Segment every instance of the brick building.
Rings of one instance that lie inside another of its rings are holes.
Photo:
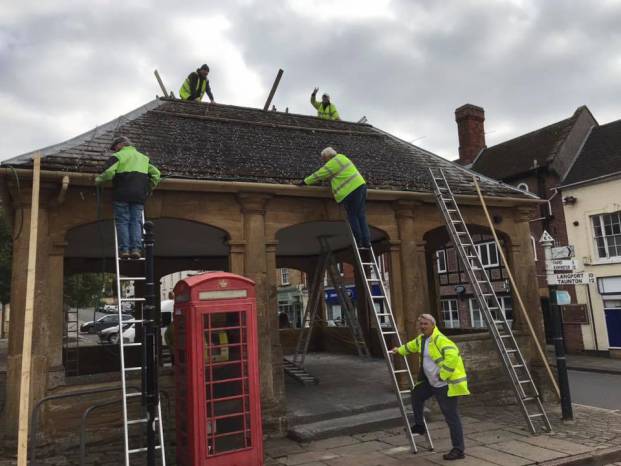
[[[531,236],[538,279],[538,285],[546,322],[549,296],[548,289],[545,279],[545,263],[543,259],[543,252],[539,240],[544,230],[548,231],[559,245],[567,245],[568,241],[562,199],[558,192],[558,188],[575,160],[591,129],[597,122],[587,107],[583,106],[578,108],[571,117],[504,142],[491,147],[486,147],[484,124],[485,117],[483,108],[467,104],[455,110],[459,139],[459,163],[488,177],[500,180],[526,192],[534,193],[547,202],[540,204],[535,218],[529,220]],[[564,328],[568,350],[577,351],[584,349],[580,329],[569,322]],[[576,298],[574,287],[564,287],[570,292],[574,303]]]
[[[328,145],[349,155],[369,182],[368,215],[375,250],[389,265],[390,297],[396,321],[404,339],[416,336],[416,319],[422,312],[438,313],[439,304],[430,273],[436,252],[434,241],[445,233],[443,221],[431,191],[428,167],[443,167],[468,224],[485,233],[486,218],[474,199],[471,172],[369,125],[239,107],[159,99],[77,138],[40,150],[43,155],[34,321],[32,399],[81,387],[113,384],[118,376],[110,353],[96,347],[82,359],[104,373],[102,377],[74,378],[67,375],[64,369],[62,327],[64,278],[72,274],[101,270],[102,256],[106,258],[107,271],[112,271],[113,247],[111,197],[107,187],[100,204],[93,181],[109,155],[105,153],[113,137],[126,134],[162,170],[163,180],[146,204],[146,216],[155,223],[155,279],[183,270],[224,270],[246,276],[256,283],[263,418],[266,433],[282,433],[286,428],[286,395],[282,365],[283,350],[278,321],[278,269],[295,269],[312,276],[319,252],[317,235],[333,235],[332,246],[339,262],[353,263],[344,219],[327,187],[302,187],[294,185],[320,166],[319,152]],[[504,218],[499,227],[515,276],[539,333],[543,337],[529,226],[539,202],[535,196],[486,178],[480,183],[494,215]],[[4,414],[5,432],[16,432],[28,237],[23,233],[13,243],[12,312],[7,369],[7,400]],[[2,202],[13,218],[23,217],[23,231],[29,231],[30,191],[33,152],[5,161],[0,168]],[[501,371],[487,333],[453,337],[463,343],[466,365],[471,361],[472,387],[481,396],[496,396]],[[49,430],[73,428],[68,412],[79,412],[91,399],[70,404],[51,403],[43,414]],[[364,300],[364,293],[358,292],[361,327],[369,341],[375,333],[374,324]],[[484,357],[490,364],[474,364]],[[21,178],[19,188],[15,181],[14,172]],[[514,325],[521,325],[517,315]]]

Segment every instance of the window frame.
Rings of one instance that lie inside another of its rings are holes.
[[[477,243],[474,245],[480,260],[484,268],[500,267],[499,255],[499,252],[495,241],[487,241],[485,242]],[[493,245],[496,260],[495,263],[489,263],[491,254],[490,253],[491,250],[489,245]],[[487,264],[483,263],[481,250],[485,245],[486,252]]]
[[[285,286],[290,285],[289,275],[288,268],[280,268],[281,282],[281,286]]]
[[[454,298],[444,298],[440,300],[441,316],[444,328],[461,328],[459,314],[458,300]],[[447,310],[444,305],[445,303],[452,304],[454,303],[454,310],[451,305]],[[456,320],[453,319],[453,313],[457,314],[456,315]],[[449,316],[449,320],[446,319],[446,315],[447,311]],[[447,324],[448,321],[451,324]]]
[[[444,249],[440,249],[436,251],[436,267],[437,273],[447,273],[448,271],[447,263],[446,250]],[[440,264],[440,256],[442,256],[443,257],[444,267],[445,268],[441,269]]]
[[[617,236],[621,236],[621,210],[609,213],[602,213],[590,216],[591,218],[591,226],[593,237],[594,252],[599,262],[600,261],[621,261],[621,244],[617,244],[616,241],[613,247],[616,249],[617,255],[610,255],[609,250],[610,252],[609,238],[613,238]],[[618,222],[614,224],[611,220],[610,227],[612,231],[616,225],[619,225],[619,233],[615,234],[614,231],[609,235],[606,234],[606,225],[604,222],[604,216],[610,216],[612,221],[613,215],[616,215]],[[600,238],[604,244],[601,247],[604,250],[605,256],[600,255],[600,247],[597,243]],[[597,236],[597,227],[600,230],[601,236]],[[597,220],[598,225],[594,224]]]

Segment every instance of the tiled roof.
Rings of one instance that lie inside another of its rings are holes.
[[[60,144],[43,149],[42,169],[48,170],[95,173],[101,171],[104,161],[111,155],[107,150],[112,139],[121,134],[129,137],[138,150],[148,155],[165,177],[288,184],[298,182],[320,166],[319,152],[328,145],[350,157],[366,179],[370,188],[422,192],[431,192],[428,167],[445,167],[449,182],[456,193],[475,194],[469,171],[367,124],[321,120],[316,117],[276,112],[265,112],[259,109],[163,99],[153,101],[138,109],[97,129]],[[488,196],[533,197],[494,180],[483,179],[480,186]],[[2,165],[30,167],[33,152],[3,162]]]
[[[526,173],[535,168],[546,166],[554,159],[578,117],[580,108],[569,118],[494,146],[483,150],[470,168],[489,177],[505,180]]]
[[[563,186],[615,174],[621,173],[621,119],[613,122],[593,128],[579,155],[562,184]]]

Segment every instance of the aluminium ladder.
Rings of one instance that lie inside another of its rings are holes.
[[[157,405],[157,417],[150,419],[147,409],[142,403],[140,408],[141,416],[134,419],[129,419],[128,408],[128,401],[137,397],[145,398],[145,393],[127,393],[127,374],[132,373],[141,373],[144,382],[145,378],[146,366],[125,367],[125,349],[131,347],[139,347],[144,351],[140,359],[145,365],[144,350],[144,330],[142,342],[135,342],[138,331],[137,325],[141,325],[143,329],[146,322],[143,315],[138,319],[131,320],[134,326],[135,335],[134,342],[125,343],[123,338],[124,328],[122,317],[124,303],[138,304],[144,302],[145,298],[128,297],[123,295],[123,288],[122,283],[141,281],[146,281],[146,276],[136,276],[132,277],[122,276],[121,265],[140,262],[144,263],[145,259],[120,259],[118,251],[118,240],[116,226],[114,222],[114,240],[116,275],[117,304],[119,323],[119,331],[118,338],[121,372],[123,425],[124,443],[124,458],[125,466],[130,466],[134,458],[137,463],[140,458],[140,453],[146,453],[149,447],[143,446],[130,448],[130,425],[146,425],[151,429],[155,430],[157,425],[159,443],[155,448],[161,452],[161,465],[166,466],[161,404],[159,399]],[[142,223],[144,226],[144,215]],[[133,311],[136,312],[137,305]],[[145,389],[143,381],[143,391]]]
[[[544,431],[551,431],[551,425],[542,403],[540,395],[510,327],[502,310],[499,300],[483,264],[442,169],[429,168],[435,196],[447,226],[448,231],[466,271],[482,312],[516,396],[529,428],[533,434],[538,432],[537,426]],[[500,244],[495,245],[500,248]]]
[[[399,403],[399,408],[403,418],[406,434],[413,453],[418,451],[412,430],[412,424],[409,416],[412,412],[406,405],[405,397],[411,396],[411,390],[415,386],[407,358],[402,358],[404,368],[396,368],[394,356],[388,351],[394,346],[399,347],[403,345],[391,308],[387,291],[382,279],[375,254],[372,247],[359,247],[350,228],[350,235],[354,251],[354,257],[364,281],[364,287],[370,310],[375,317],[379,339],[387,366],[393,383],[393,387]],[[410,388],[404,390],[399,387],[398,374],[403,374]],[[423,416],[423,418],[429,449],[433,450],[433,444],[426,421]],[[380,295],[373,295],[373,284],[379,284]],[[374,304],[380,304],[379,309]]]

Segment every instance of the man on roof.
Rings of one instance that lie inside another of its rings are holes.
[[[98,185],[106,181],[113,180],[113,205],[117,234],[119,258],[124,259],[132,258],[139,259],[142,255],[142,219],[145,202],[150,192],[160,181],[160,171],[149,162],[149,158],[138,151],[127,137],[121,136],[113,141],[109,149],[114,152],[105,165],[104,170],[95,180]]]
[[[190,73],[182,85],[179,91],[180,97],[183,100],[201,101],[205,93],[207,93],[211,103],[215,103],[215,101],[210,86],[209,81],[207,78],[210,70],[207,64],[204,64],[194,72]]]
[[[354,237],[358,246],[368,248],[370,247],[370,235],[366,217],[366,203],[367,187],[364,179],[354,164],[343,154],[338,153],[331,147],[327,147],[321,153],[321,161],[325,164],[298,184],[303,185],[312,185],[325,180],[330,180],[332,193],[337,203],[342,204],[345,208]]]
[[[316,101],[316,95],[319,89],[315,87],[312,93],[310,99],[311,104],[317,109],[317,115],[320,119],[335,120],[340,120],[338,112],[334,104],[330,103],[330,96],[326,93],[322,94],[322,99],[320,103]]]

